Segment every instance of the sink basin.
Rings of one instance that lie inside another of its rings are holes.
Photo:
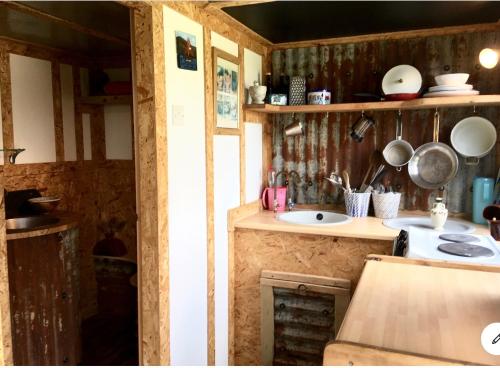
[[[391,219],[387,219],[382,222],[387,227],[398,230],[404,230],[408,231],[410,226],[417,227],[423,229],[433,230],[430,218],[422,216],[416,217],[402,217]],[[448,219],[446,222],[442,231],[448,233],[470,233],[474,231],[475,227],[467,223],[460,221]]]
[[[332,212],[324,211],[294,211],[292,212],[283,213],[278,215],[278,220],[289,223],[305,225],[336,225],[348,223],[353,220],[349,216]]]
[[[6,221],[6,230],[9,232],[31,230],[51,225],[55,224],[59,222],[59,218],[52,216],[48,216],[38,216],[24,217],[8,219]]]

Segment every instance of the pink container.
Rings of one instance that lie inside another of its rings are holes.
[[[262,200],[263,208],[267,210],[274,210],[274,188],[268,187],[264,189],[262,196]],[[276,191],[277,193],[278,205],[277,212],[281,212],[285,211],[286,203],[286,197],[287,187],[277,187]]]

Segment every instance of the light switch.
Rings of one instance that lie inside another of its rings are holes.
[[[173,118],[172,122],[174,126],[183,126],[184,124],[184,106],[182,105],[172,105],[172,108]]]

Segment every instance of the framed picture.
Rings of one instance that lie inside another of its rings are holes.
[[[193,35],[179,31],[175,31],[176,41],[177,63],[178,68],[183,69],[197,71],[197,58],[196,37]]]
[[[214,47],[213,50],[214,102],[214,120],[216,129],[239,129],[240,105],[240,75],[238,58]]]

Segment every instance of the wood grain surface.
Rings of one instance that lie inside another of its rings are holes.
[[[481,332],[488,324],[500,321],[500,271],[495,272],[464,269],[425,266],[407,263],[402,258],[400,262],[389,262],[370,260],[366,262],[362,275],[337,338],[338,341],[359,343],[374,347],[430,357],[467,362],[476,365],[500,365],[500,356],[489,355],[481,346]]]

